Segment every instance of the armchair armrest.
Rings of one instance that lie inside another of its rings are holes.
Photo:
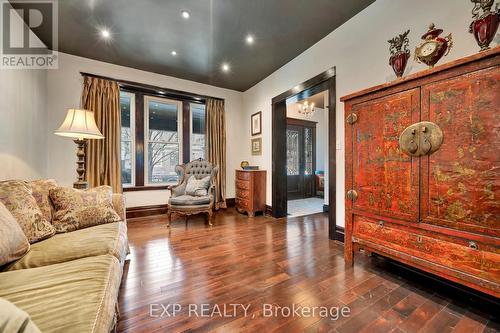
[[[123,194],[119,193],[113,193],[112,196],[112,201],[113,207],[116,212],[123,221],[126,222],[126,206],[125,197]]]

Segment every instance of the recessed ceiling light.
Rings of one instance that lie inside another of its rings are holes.
[[[247,35],[245,39],[247,44],[252,45],[254,42],[254,37],[251,35]]]
[[[230,65],[227,63],[223,63],[221,66],[222,71],[227,72],[230,70]]]
[[[174,49],[172,52],[171,50],[171,55],[174,56],[178,55],[177,54],[177,53]]]
[[[106,39],[110,38],[111,34],[109,30],[107,29],[101,29],[100,33],[102,38]]]
[[[190,17],[190,13],[188,11],[184,10],[180,12],[182,13],[181,14],[184,19],[189,19]]]

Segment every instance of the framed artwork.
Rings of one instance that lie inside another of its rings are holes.
[[[251,115],[251,135],[254,136],[262,133],[262,112],[260,111]]]
[[[251,139],[251,151],[252,155],[262,155],[262,138],[254,138],[256,139]]]

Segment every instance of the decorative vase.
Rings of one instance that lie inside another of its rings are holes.
[[[390,50],[391,56],[389,60],[389,64],[393,69],[397,77],[402,77],[409,59],[410,57],[410,52],[408,48],[409,42],[408,36],[410,29],[404,33],[388,41],[390,44]]]
[[[499,4],[497,4],[495,11],[491,11],[494,1],[495,0],[470,0],[475,4],[472,12],[474,21],[470,25],[469,32],[473,34],[482,51],[488,50],[490,44],[493,40],[498,30],[500,19],[500,13]],[[482,15],[479,14],[480,10],[484,11]]]

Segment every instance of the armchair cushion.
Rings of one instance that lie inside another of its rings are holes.
[[[209,204],[210,202],[211,197],[208,195],[204,196],[200,196],[180,195],[182,196],[174,197],[170,198],[169,203],[170,205],[177,206],[185,206],[202,205]]]
[[[187,182],[186,189],[185,188],[186,195],[195,196],[206,196],[208,192],[207,192],[210,185],[211,176],[207,176],[201,179],[197,179],[193,174],[192,176],[190,176]]]

